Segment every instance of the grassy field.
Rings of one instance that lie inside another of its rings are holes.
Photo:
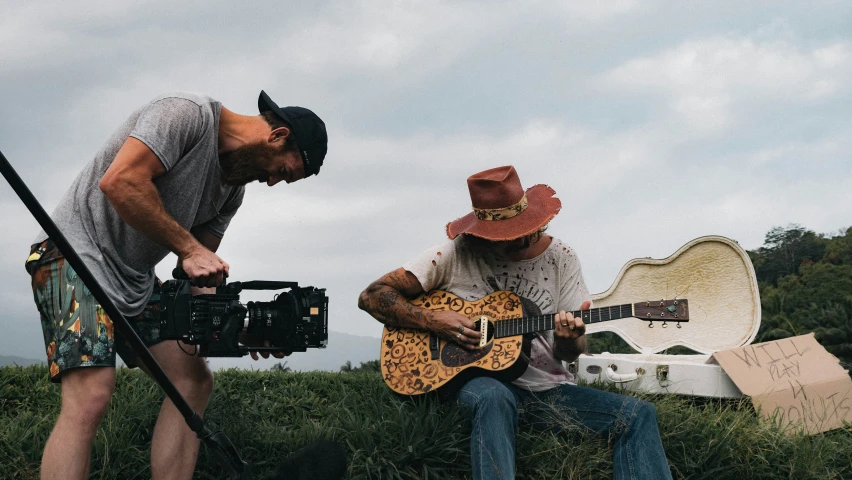
[[[257,477],[271,470],[279,458],[320,436],[336,438],[346,447],[349,457],[348,479],[418,479],[467,478],[469,469],[468,440],[470,426],[459,407],[449,404],[401,401],[391,394],[376,373],[297,373],[226,371],[217,373],[215,391],[206,416],[209,428],[224,431],[237,446],[243,458],[252,464]],[[663,442],[671,465],[679,478],[700,479],[852,479],[852,427],[814,436],[787,435],[777,427],[758,421],[749,403],[667,396],[646,398],[657,406]],[[0,367],[0,479],[37,479],[41,451],[58,412],[59,388],[47,382],[45,367]],[[148,456],[150,436],[162,396],[155,384],[139,372],[120,368],[115,396],[97,436],[92,459],[92,479],[149,479]],[[611,454],[605,441],[576,434],[539,434],[522,426],[518,441],[518,479],[588,479],[611,478]],[[195,477],[203,479],[224,478],[214,457],[202,450]]]

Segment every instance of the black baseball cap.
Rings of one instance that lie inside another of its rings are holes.
[[[261,90],[258,101],[259,112],[271,111],[289,124],[299,146],[305,169],[305,177],[318,174],[327,152],[327,145],[328,139],[325,124],[315,113],[308,109],[296,106],[279,107],[265,92]]]

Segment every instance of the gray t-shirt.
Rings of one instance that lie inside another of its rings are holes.
[[[154,268],[170,251],[131,227],[121,219],[99,187],[100,180],[127,139],[131,136],[141,141],[155,153],[167,171],[153,180],[167,212],[186,230],[202,225],[220,239],[243,199],[244,188],[221,183],[218,153],[218,130],[222,104],[206,96],[189,93],[164,94],[136,111],[111,136],[104,146],[82,170],[52,214],[54,221],[123,314],[132,316],[142,312],[154,286]],[[40,242],[48,237],[43,231],[35,241]]]
[[[571,311],[578,310],[585,300],[591,299],[583,278],[580,263],[574,251],[555,237],[543,253],[530,259],[515,261],[497,256],[491,252],[479,252],[472,250],[462,234],[454,240],[433,247],[423,252],[415,259],[403,265],[404,269],[414,274],[425,291],[436,289],[445,290],[471,302],[497,290],[510,290],[521,298],[525,317],[556,313],[560,310]],[[553,330],[538,333],[531,343],[530,364],[521,377],[513,381],[514,384],[532,391],[543,391],[565,383],[573,383],[574,377],[553,354]]]

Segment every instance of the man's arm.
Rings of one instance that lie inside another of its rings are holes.
[[[201,225],[191,229],[190,232],[195,239],[210,251],[215,253],[219,248],[222,239],[210,231],[207,227]]]
[[[166,172],[165,168],[154,152],[138,139],[130,137],[120,149],[114,160],[101,179],[99,186],[123,221],[138,231],[177,254],[184,269],[196,285],[212,287],[221,284],[228,271],[228,265],[200,242],[193,235],[174,220],[165,209],[153,180]]]
[[[215,253],[220,245],[222,239],[214,234],[204,226],[198,226],[191,229],[190,232],[204,247]],[[199,287],[191,286],[190,289],[192,295],[209,294],[215,294],[217,288],[213,287]],[[180,260],[178,260],[178,267],[180,267]]]
[[[474,322],[460,314],[450,311],[434,311],[413,305],[407,301],[424,293],[422,286],[416,276],[402,267],[383,276],[369,285],[360,295],[358,301],[359,307],[387,326],[431,330],[446,339],[460,344],[470,349],[474,349],[481,335],[475,328]]]

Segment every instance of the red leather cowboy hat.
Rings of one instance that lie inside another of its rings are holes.
[[[536,185],[524,191],[514,167],[510,166],[503,166],[480,172],[469,177],[467,181],[473,208],[472,212],[447,224],[446,231],[449,238],[453,239],[462,234],[467,234],[493,241],[505,241],[517,239],[533,233],[545,226],[561,210],[561,201],[555,197],[555,191],[547,185]]]

